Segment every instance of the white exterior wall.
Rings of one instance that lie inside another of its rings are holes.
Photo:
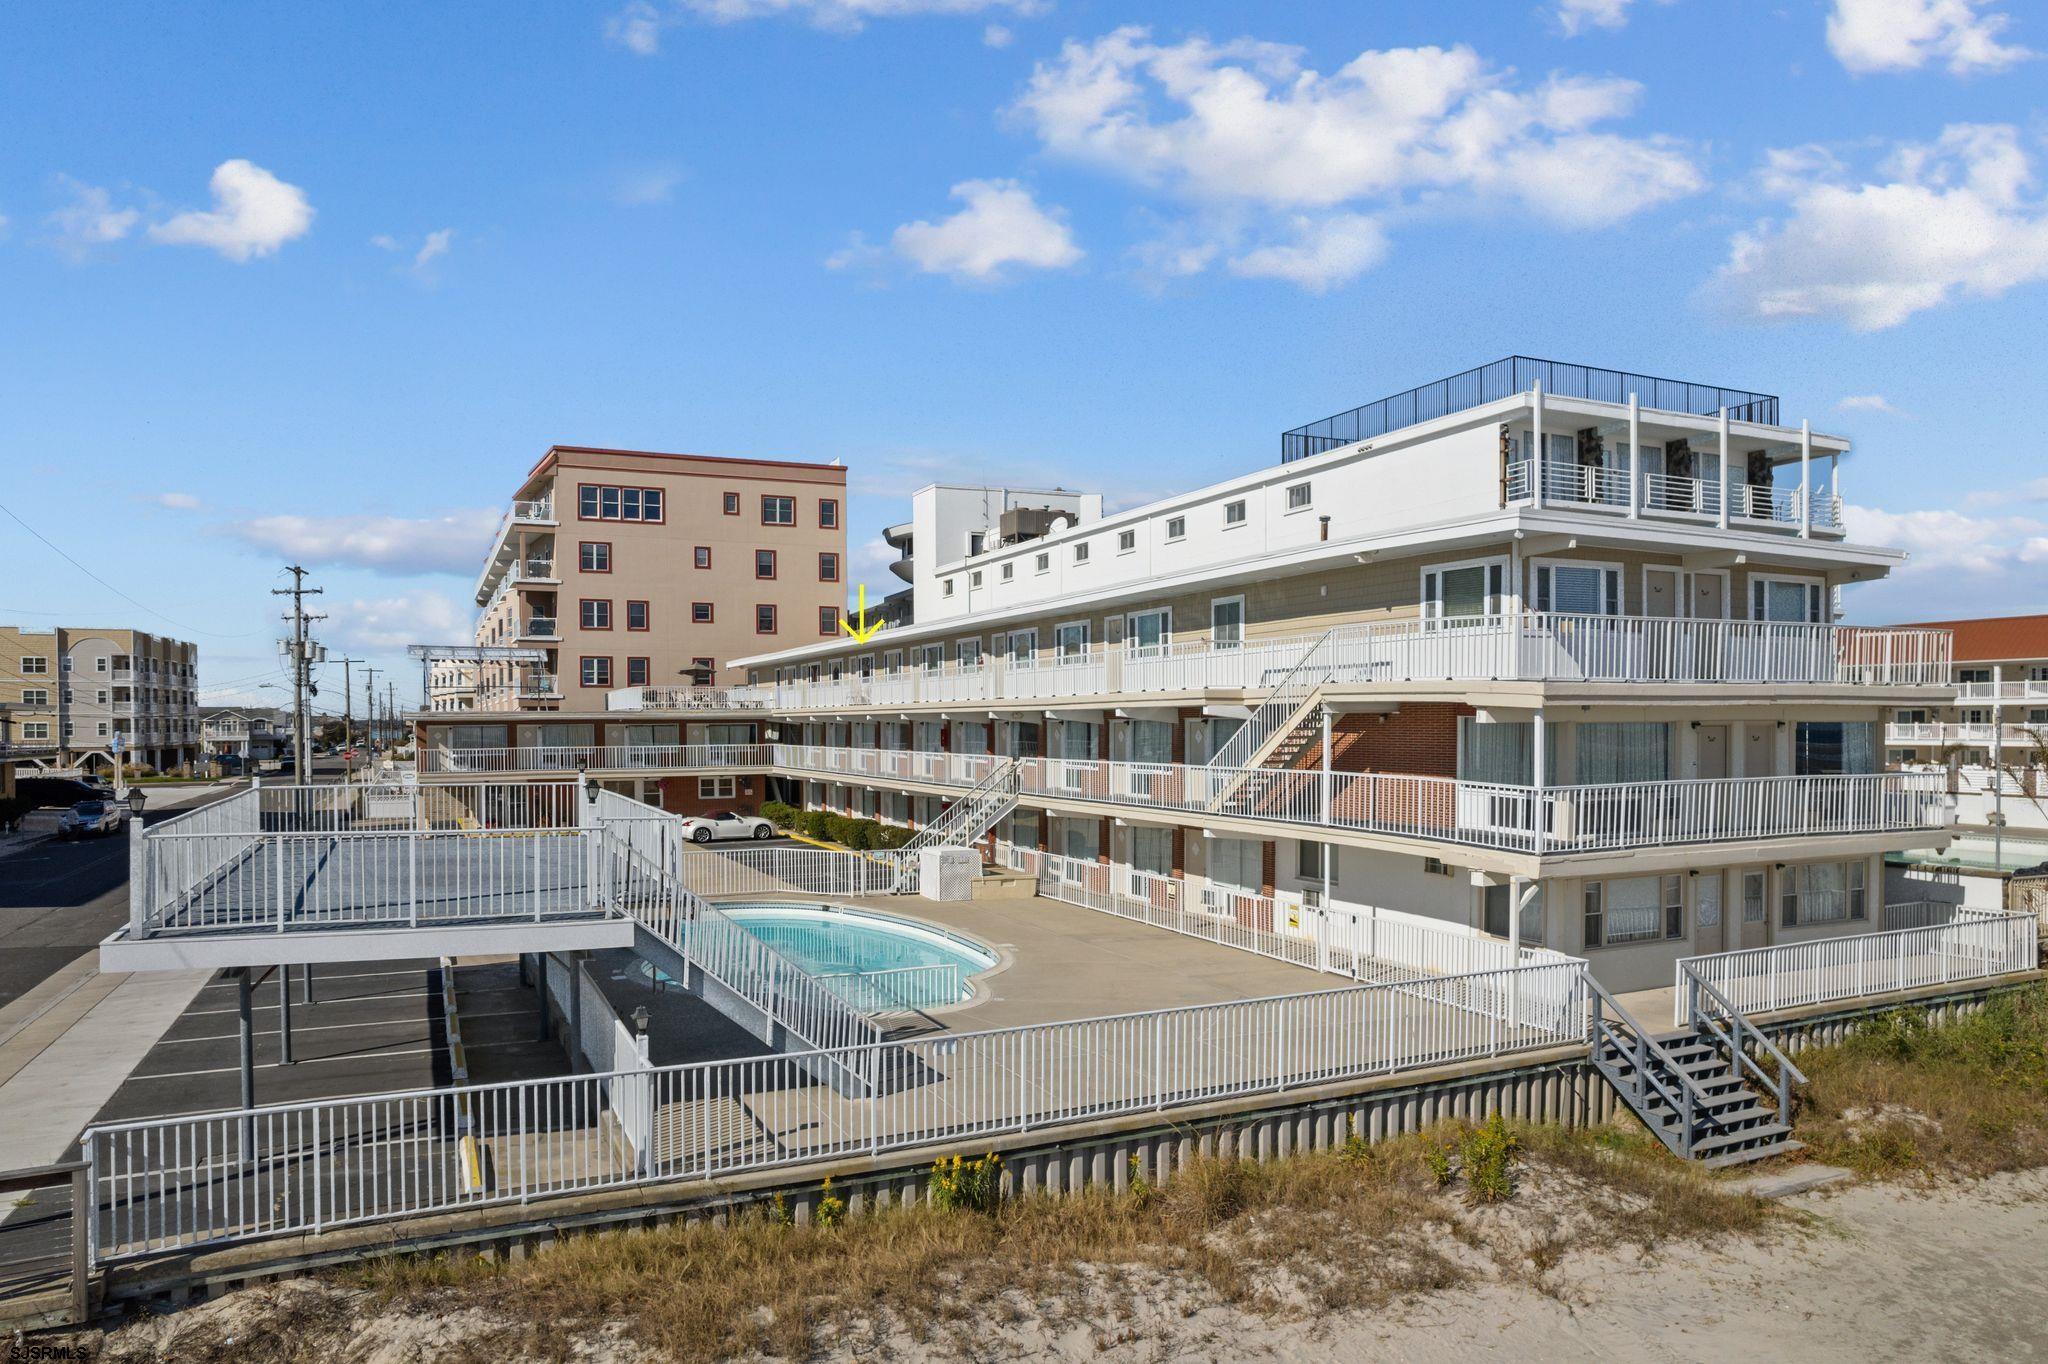
[[[930,613],[939,607],[938,567],[966,559],[970,535],[980,530],[993,540],[1003,511],[1021,508],[1039,508],[1072,513],[1081,525],[1101,520],[1101,494],[1063,491],[930,485],[912,494],[912,560],[915,619],[921,623],[934,618]]]

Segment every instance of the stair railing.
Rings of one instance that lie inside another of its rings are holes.
[[[1789,1125],[1791,1118],[1791,1084],[1807,1084],[1807,1078],[1787,1054],[1732,1004],[1720,990],[1689,967],[1681,964],[1681,986],[1683,990],[1683,1016],[1704,1032],[1738,1064],[1774,1093],[1780,1121]],[[1742,1043],[1748,1038],[1776,1061],[1776,1074],[1768,1074]]]
[[[1691,1160],[1698,1133],[1699,1118],[1706,1109],[1708,1098],[1702,1086],[1682,1069],[1673,1056],[1587,970],[1583,977],[1591,992],[1589,1027],[1590,1055],[1599,1069],[1603,1043],[1611,1042],[1618,1053],[1626,1053],[1634,1072],[1634,1091],[1611,1074],[1607,1077],[1645,1126],[1679,1156]],[[1650,1111],[1651,1089],[1669,1106],[1678,1123],[1676,1133],[1669,1133]],[[1675,1083],[1675,1088],[1654,1073],[1649,1063],[1654,1056]],[[1610,1023],[1606,1015],[1611,1010],[1615,1021]]]
[[[965,845],[981,834],[1014,805],[1021,788],[1021,775],[1015,759],[1005,759],[957,801],[939,818],[918,831],[896,855],[900,861],[893,893],[901,893],[913,878],[917,856],[924,848],[956,843]]]
[[[1334,631],[1325,632],[1273,689],[1225,745],[1212,754],[1207,765],[1218,768],[1243,768],[1251,765],[1251,759],[1294,717],[1313,694],[1328,681],[1335,668],[1329,659],[1334,650]]]

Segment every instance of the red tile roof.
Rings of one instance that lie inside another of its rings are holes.
[[[1954,658],[1958,661],[1979,661],[2048,659],[2048,613],[2017,616],[1905,623],[1901,628],[1930,628],[1951,630],[1954,635]]]

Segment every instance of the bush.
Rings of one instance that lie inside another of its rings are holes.
[[[828,816],[825,811],[807,810],[798,813],[795,824],[797,830],[810,838],[824,838]]]
[[[883,825],[878,827],[873,847],[883,850],[893,850],[902,848],[908,844],[914,836],[913,830],[899,826]]]
[[[1470,1200],[1476,1203],[1495,1203],[1507,1200],[1514,1192],[1514,1167],[1520,1151],[1520,1142],[1508,1128],[1502,1116],[1497,1111],[1483,1124],[1468,1131],[1462,1140],[1462,1163]]]
[[[766,801],[761,807],[761,815],[778,828],[786,830],[791,828],[800,812],[795,807],[780,801]]]
[[[1002,1202],[1001,1158],[992,1152],[982,1157],[967,1161],[958,1155],[933,1162],[928,1196],[932,1206],[941,1211],[963,1211],[994,1214]]]

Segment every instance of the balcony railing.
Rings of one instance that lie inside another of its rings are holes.
[[[518,566],[518,579],[523,582],[552,582],[556,580],[555,566],[552,560],[544,559],[529,559]]]
[[[1939,772],[1682,780],[1539,788],[1434,777],[1040,758],[1017,759],[1023,798],[1172,810],[1205,817],[1340,828],[1510,851],[1564,853],[1760,838],[1938,830],[1952,822],[1952,803]],[[779,771],[884,781],[970,787],[989,772],[998,757],[917,751],[776,745],[773,762]]]
[[[1946,631],[1867,628],[1803,623],[1526,613],[1341,627],[1329,634],[1332,685],[1496,680],[1688,684],[1815,685],[1897,687],[1947,684],[1952,639]],[[977,664],[750,686],[721,693],[728,704],[784,711],[826,711],[911,705],[1045,700],[1131,693],[1268,691],[1297,666],[1323,637],[1300,636],[1222,645],[1203,640],[1148,647],[1119,646],[1021,661],[987,659]]]
[[[418,769],[423,775],[522,772],[616,772],[620,771],[730,769],[765,770],[773,765],[773,746],[756,744],[668,745],[592,745],[501,747],[454,749],[429,746],[419,750]]]
[[[1963,745],[1990,746],[1996,733],[2000,744],[2030,748],[2048,746],[2048,724],[2036,726],[2006,724],[2001,727],[1986,723],[1913,722],[1887,724],[1886,743],[1905,745]]]
[[[1629,469],[1546,461],[1542,480],[1546,503],[1627,513],[1634,481]],[[1812,527],[1836,532],[1842,528],[1840,497],[1819,490],[1803,495],[1798,489],[1737,483],[1731,493],[1730,515],[1735,519],[1791,526],[1802,524],[1802,507],[1810,500],[1813,507]],[[1640,510],[1652,514],[1718,517],[1723,489],[1717,481],[1647,472],[1642,475]],[[1532,461],[1520,460],[1508,466],[1506,500],[1510,503],[1532,501]]]
[[[1996,682],[1984,681],[1962,682],[1957,685],[1957,700],[1962,703],[2001,701],[2012,701],[2048,703],[2048,679],[2033,678]]]
[[[513,500],[506,516],[507,523],[551,523],[555,519],[551,498]]]
[[[558,639],[557,622],[554,618],[537,616],[528,618],[520,638],[533,639]]]

